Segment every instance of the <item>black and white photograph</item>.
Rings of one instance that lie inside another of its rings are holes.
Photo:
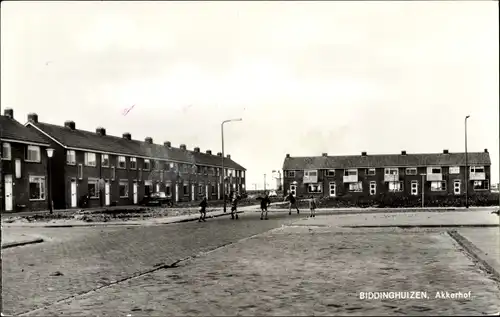
[[[500,174],[499,1],[19,1],[1,2],[0,126],[1,316],[500,316]]]

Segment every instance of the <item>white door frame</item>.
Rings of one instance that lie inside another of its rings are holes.
[[[160,183],[157,182],[155,185],[155,189],[156,191],[154,192],[160,192]]]
[[[418,186],[419,182],[417,180],[413,180],[412,182],[411,180],[410,190],[410,194],[416,196],[419,194],[419,184]],[[413,192],[414,190],[416,191],[415,193]]]
[[[205,187],[205,191],[206,189],[205,194],[205,195],[208,201],[209,197],[209,190],[208,192],[209,188],[209,186],[208,183]]]
[[[105,181],[105,188],[104,192],[105,196],[105,205],[108,206],[110,205],[110,185],[109,181]]]
[[[453,186],[454,194],[456,195],[460,195],[461,193],[461,181],[459,180],[454,180],[453,182]],[[457,185],[458,183],[458,187]],[[457,190],[458,188],[458,192]]]
[[[329,184],[329,196],[332,197],[336,197],[336,183],[332,182],[330,183]],[[333,190],[333,195],[332,192],[332,188]]]
[[[135,180],[133,183],[133,203],[136,204],[138,203],[138,184]]]
[[[179,200],[179,184],[176,183],[175,186],[175,201],[178,202]]]
[[[296,192],[297,186],[296,184],[291,184],[290,187],[290,191],[294,197],[296,196]]]
[[[369,186],[369,194],[372,195],[376,195],[377,189],[377,185],[375,181],[370,181]],[[372,192],[373,189],[373,194]]]
[[[8,211],[12,211],[13,209],[14,202],[13,191],[13,179],[12,175],[4,175],[4,185],[5,191],[4,189],[5,206],[5,210]],[[1,165],[1,160],[0,163]]]
[[[76,179],[72,179],[71,181],[70,179],[70,198],[71,208],[73,208],[77,207],[78,201],[77,197],[78,195],[78,188]],[[73,190],[74,188],[74,192],[73,194]]]
[[[195,201],[195,187],[194,182],[191,186],[191,200],[194,201]]]

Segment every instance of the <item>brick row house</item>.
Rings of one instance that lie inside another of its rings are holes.
[[[45,139],[55,151],[52,159],[53,183],[52,181],[54,208],[61,209],[79,207],[82,196],[89,195],[89,207],[140,204],[145,197],[155,192],[164,192],[176,202],[182,202],[200,200],[204,195],[210,200],[222,199],[222,153],[214,155],[210,150],[203,154],[197,146],[191,151],[183,144],[178,148],[172,147],[170,142],[165,142],[161,145],[153,143],[153,138],[147,137],[144,141],[134,140],[130,133],[123,133],[122,137],[107,135],[105,128],[99,127],[93,132],[77,129],[74,121],[66,121],[63,126],[40,122],[37,114],[31,113],[25,126]],[[245,192],[245,168],[235,162],[228,155],[223,159],[227,177],[225,190]]]
[[[465,193],[465,187],[467,183],[469,196],[489,193],[491,160],[487,148],[483,152],[467,153],[467,169],[465,161],[465,153],[451,153],[447,150],[436,154],[408,154],[403,150],[401,154],[383,155],[369,155],[365,152],[357,156],[328,156],[326,152],[322,156],[310,157],[291,157],[288,153],[283,163],[284,177],[284,188],[298,197],[303,197],[312,195],[318,197],[333,197],[344,196],[351,197],[370,196],[376,199],[379,195],[388,194],[414,196],[421,195],[423,189],[425,196],[438,197],[444,195],[461,195]],[[469,174],[466,184],[466,169]]]
[[[47,149],[50,145],[46,140],[14,119],[14,114],[12,109],[6,108],[2,117],[0,114],[0,133],[2,174],[3,192],[0,203],[1,211],[11,212],[24,209],[39,210],[44,210],[48,209],[48,164]]]

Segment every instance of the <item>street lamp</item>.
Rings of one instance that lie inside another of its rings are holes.
[[[224,124],[228,122],[238,121],[242,121],[242,117],[237,119],[232,119],[226,120],[221,123],[221,130],[222,150],[222,176],[223,194],[224,198],[223,199],[224,203],[223,204],[223,208],[224,214],[226,211],[226,193],[225,180],[226,174],[225,176],[224,161]]]
[[[468,181],[468,162],[467,143],[467,120],[470,116],[471,115],[467,115],[465,118],[465,163],[465,193],[466,191],[465,198],[465,207],[467,208],[469,207],[468,202],[468,186],[469,188]]]
[[[422,195],[421,193],[422,197],[422,208],[424,208],[424,193],[425,185],[424,187],[425,181],[424,177],[427,175],[424,173],[419,174],[422,176],[422,184],[421,189]]]
[[[47,151],[48,161],[48,170],[49,186],[48,190],[49,196],[48,194],[49,201],[48,199],[49,205],[49,209],[51,215],[53,212],[52,192],[52,179],[51,162],[51,158],[52,158],[54,153],[54,149],[50,148],[47,148],[46,151]]]

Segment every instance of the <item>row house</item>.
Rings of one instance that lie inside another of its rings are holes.
[[[38,210],[47,210],[49,206],[49,200],[47,188],[48,180],[47,150],[49,143],[37,134],[14,119],[14,113],[12,109],[6,108],[4,114],[0,118],[1,168],[2,173],[0,181],[3,186],[3,192],[0,196],[0,205],[1,211],[11,212],[25,209]]]
[[[347,196],[351,197],[368,196],[375,196],[390,193],[396,195],[421,195],[423,190],[425,195],[436,196],[452,194],[457,195],[464,195],[467,185],[469,195],[480,195],[490,192],[490,173],[491,161],[487,148],[483,152],[467,153],[467,166],[465,153],[451,153],[447,150],[434,154],[408,154],[403,150],[401,154],[383,155],[369,155],[365,152],[357,156],[329,156],[324,152],[322,156],[310,157],[291,157],[288,153],[283,163],[284,177],[284,188],[299,197],[311,196],[326,197]]]
[[[90,199],[90,207],[117,205],[127,205],[140,204],[144,198],[155,192],[163,192],[177,202],[200,200],[204,195],[210,200],[221,199],[223,191],[222,172],[221,167],[223,159],[227,177],[225,184],[227,192],[232,191],[245,192],[245,168],[233,161],[229,155],[223,158],[221,153],[214,154],[209,150],[204,153],[196,146],[191,152],[183,143],[179,148],[173,147],[169,141],[156,145],[151,137],[146,137],[144,141],[134,140],[130,133],[125,133],[120,137],[107,135],[104,127],[98,127],[94,132],[77,129],[74,121],[66,121],[63,126],[40,122],[36,113],[30,113],[26,126],[46,139],[55,150],[51,163],[54,176],[52,182],[54,206],[57,209],[79,207],[82,196],[88,195]]]

